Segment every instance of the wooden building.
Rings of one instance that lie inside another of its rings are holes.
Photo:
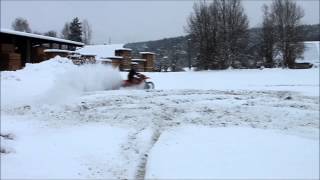
[[[119,68],[120,69],[123,59],[123,57],[119,56],[111,56],[113,57],[108,57],[106,58],[111,60],[111,63],[114,68]]]
[[[4,29],[0,29],[0,40],[1,38],[0,47],[0,70],[16,70],[24,67],[26,63],[38,63],[48,58],[44,50],[47,49],[53,49],[74,50],[78,47],[84,46],[83,43],[51,37],[29,33],[10,30]]]
[[[133,62],[131,64],[136,66],[136,70],[140,72],[144,72],[145,71],[146,63],[146,59],[134,59],[130,60]]]
[[[0,45],[0,52],[1,50],[0,57],[0,70],[16,70],[21,68],[22,64],[21,59],[21,55],[18,53],[16,53],[16,49],[14,45],[10,44],[6,44],[2,43]]]
[[[154,68],[155,62],[154,63],[155,59],[155,53],[149,52],[140,52],[141,56],[141,59],[145,59],[146,60],[144,69],[145,69],[146,72],[151,72],[155,70],[155,66]]]
[[[120,70],[125,71],[129,71],[131,68],[131,63],[132,55],[131,57],[132,50],[127,48],[123,48],[119,49],[116,49],[115,52],[115,56],[121,56],[123,58],[120,65]]]
[[[56,57],[54,56],[66,57],[71,54],[72,51],[67,50],[55,49],[45,49],[43,50],[45,59],[50,59]]]

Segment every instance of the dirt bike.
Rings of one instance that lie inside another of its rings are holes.
[[[142,86],[144,90],[145,89],[154,89],[155,86],[153,82],[147,80],[151,78],[149,77],[148,77],[142,74],[138,74],[137,77],[136,77],[131,81],[127,80],[123,80],[122,87],[127,87]]]

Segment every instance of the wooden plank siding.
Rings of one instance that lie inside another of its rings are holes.
[[[141,53],[141,58],[144,59],[146,59],[145,67],[145,71],[147,72],[151,72],[154,71],[155,67],[154,68],[155,54],[151,53],[143,53],[142,55]]]
[[[121,56],[123,58],[120,65],[120,70],[125,71],[130,70],[131,68],[131,61],[132,57],[131,54],[131,50],[127,49],[118,49],[120,50],[115,50],[115,56]]]

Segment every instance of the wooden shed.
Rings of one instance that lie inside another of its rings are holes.
[[[43,51],[45,55],[46,60],[47,59],[50,59],[55,57],[58,56],[62,57],[66,57],[71,54],[72,51],[67,50],[55,49],[44,49]]]
[[[154,71],[155,67],[154,69],[155,53],[149,52],[140,52],[141,56],[141,59],[145,59],[146,60],[145,65],[145,70],[146,72],[150,72]]]
[[[0,58],[0,70],[15,70],[20,69],[22,65],[21,60],[21,56],[20,54],[15,52],[16,50],[15,46],[12,44],[6,44],[2,43],[1,45],[0,43],[0,51],[1,49]]]
[[[123,57],[117,56],[111,56],[113,57],[108,57],[106,58],[111,60],[111,62],[112,66],[116,68],[120,68],[123,60]]]
[[[134,59],[130,60],[133,62],[131,64],[136,66],[136,70],[140,72],[144,72],[145,71],[146,63],[146,59]]]
[[[132,50],[127,48],[122,48],[120,49],[116,49],[115,52],[115,56],[120,56],[124,59],[121,62],[120,66],[120,70],[125,71],[130,70],[131,68],[131,61],[132,55],[131,57]]]

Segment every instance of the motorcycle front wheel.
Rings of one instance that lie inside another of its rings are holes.
[[[145,86],[144,89],[154,89],[155,87],[154,83],[152,82],[145,82]]]

